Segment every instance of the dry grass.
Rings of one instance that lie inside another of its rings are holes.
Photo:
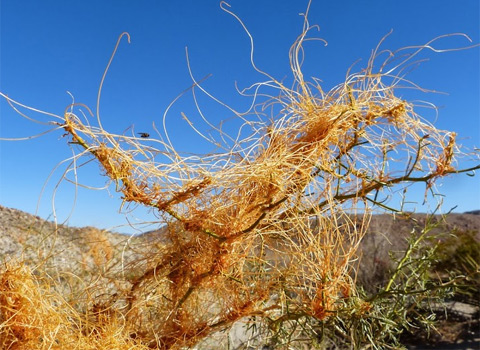
[[[21,264],[6,266],[2,271],[0,297],[0,338],[5,349],[42,349],[71,347],[81,349],[134,349],[141,348],[178,349],[190,346],[243,318],[252,316],[274,325],[276,321],[309,317],[322,321],[334,316],[352,300],[358,298],[352,276],[358,246],[367,228],[371,211],[376,207],[388,208],[383,201],[388,191],[417,182],[424,182],[429,190],[437,178],[456,172],[455,163],[458,152],[454,133],[438,130],[417,115],[413,104],[396,97],[396,90],[402,86],[416,87],[404,78],[404,70],[422,50],[431,49],[438,38],[422,46],[387,53],[387,59],[379,65],[377,60],[386,53],[376,48],[365,70],[347,76],[346,81],[326,93],[316,81],[306,82],[302,74],[303,44],[312,28],[305,17],[304,31],[290,49],[293,84],[289,87],[265,73],[268,81],[257,84],[248,91],[254,91],[254,107],[247,113],[235,113],[249,134],[224,152],[200,156],[182,156],[172,148],[167,133],[154,140],[112,134],[102,128],[97,104],[97,126],[90,125],[89,117],[81,115],[81,107],[91,113],[89,107],[74,103],[52,123],[67,133],[77,152],[76,157],[92,157],[100,164],[103,174],[114,182],[125,203],[142,205],[155,209],[169,226],[167,245],[144,258],[140,274],[137,264],[123,266],[121,272],[128,278],[111,295],[101,296],[102,284],[90,284],[80,307],[71,307],[50,286],[49,276],[37,276]],[[99,266],[109,259],[109,246],[92,246]],[[369,304],[358,300],[351,314],[368,315]],[[222,144],[229,136],[219,131],[215,144]],[[15,109],[26,107],[2,94]],[[203,89],[196,81],[191,90]],[[267,95],[258,93],[263,89],[270,91]]]
[[[128,350],[139,349],[147,349],[147,347],[137,344],[130,336],[124,320],[113,312],[108,314],[104,312],[91,313],[90,315],[80,314],[56,292],[51,287],[51,282],[46,278],[35,276],[34,271],[25,266],[21,261],[16,264],[7,264],[2,270],[0,285],[0,345],[2,349],[16,350],[45,349],[64,349],[68,348],[83,349],[123,349]],[[89,320],[88,316],[94,319]]]

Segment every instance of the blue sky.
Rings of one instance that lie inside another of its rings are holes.
[[[2,0],[0,4],[0,91],[27,105],[60,115],[71,101],[68,91],[74,95],[76,101],[95,108],[97,90],[104,70],[119,34],[127,30],[131,36],[131,44],[122,42],[108,74],[102,93],[101,110],[103,127],[119,134],[134,123],[136,131],[152,132],[152,121],[160,124],[164,110],[178,94],[191,85],[185,55],[187,45],[194,75],[199,78],[212,74],[204,86],[217,97],[233,107],[241,109],[249,102],[237,95],[234,82],[243,88],[263,79],[249,64],[249,39],[235,19],[221,10],[218,0],[152,1]],[[478,0],[405,0],[400,2],[391,0],[347,0],[339,1],[313,0],[309,17],[310,23],[320,25],[318,36],[329,42],[327,46],[312,42],[306,45],[305,75],[322,79],[324,90],[342,82],[349,67],[359,58],[358,68],[364,67],[372,50],[384,35],[394,29],[382,47],[393,50],[409,45],[421,45],[439,35],[460,32],[469,35],[474,43],[479,43],[480,11]],[[470,50],[444,53],[425,52],[421,57],[430,59],[409,75],[410,79],[425,87],[449,94],[414,94],[413,98],[431,101],[441,108],[436,124],[439,128],[456,131],[461,144],[470,148],[480,146],[479,47]],[[36,139],[19,142],[0,141],[0,204],[34,213],[44,184],[57,164],[72,155],[60,131]],[[279,79],[289,76],[288,49],[301,31],[303,20],[298,14],[305,11],[308,1],[230,0],[231,8],[245,23],[255,40],[255,58],[257,66]],[[75,208],[69,220],[70,225],[109,228],[127,223],[124,215],[118,213],[120,198],[114,192],[78,189]],[[443,181],[442,192],[446,195],[445,206],[461,212],[480,208],[480,176],[473,178],[462,175]],[[181,111],[195,119],[195,110],[190,94],[185,94],[170,112],[168,122],[171,140],[182,151],[198,151],[199,147],[180,115]],[[0,138],[31,136],[47,129],[43,126],[31,123],[17,116],[2,99],[0,103]],[[74,186],[64,182],[57,188],[55,200],[59,223],[67,219],[73,204]],[[51,218],[53,193],[64,168],[60,167],[50,177],[39,203],[38,215]],[[79,170],[80,182],[92,186],[102,186],[106,183],[93,164]],[[226,110],[217,107],[205,100],[207,116],[215,123],[230,116]],[[441,48],[465,46],[468,42],[458,38],[439,42]],[[155,219],[145,211],[141,210],[129,215],[131,222]],[[116,229],[123,232],[132,231],[126,227]]]

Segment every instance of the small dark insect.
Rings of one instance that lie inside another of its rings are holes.
[[[141,138],[146,138],[150,137],[150,134],[149,133],[141,132],[139,133],[137,134],[139,134]]]

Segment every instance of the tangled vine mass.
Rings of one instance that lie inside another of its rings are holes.
[[[7,349],[59,349],[70,343],[83,344],[78,348],[141,349],[145,348],[176,349],[192,346],[238,321],[247,319],[266,324],[273,333],[281,326],[307,318],[323,325],[338,317],[369,318],[372,304],[358,293],[355,282],[359,243],[365,235],[372,212],[379,209],[401,214],[402,208],[390,206],[389,197],[416,183],[425,183],[425,193],[434,190],[435,181],[446,175],[478,169],[479,165],[457,170],[457,158],[461,153],[455,141],[455,133],[437,129],[416,113],[418,106],[397,97],[398,89],[417,86],[406,79],[404,69],[424,50],[432,50],[439,37],[424,45],[399,50],[395,52],[375,50],[365,69],[348,75],[344,82],[325,92],[317,79],[306,81],[302,73],[303,44],[312,30],[305,15],[304,30],[290,48],[292,83],[288,86],[254,66],[267,79],[241,92],[252,97],[252,107],[243,114],[226,107],[242,124],[242,139],[233,138],[211,124],[213,134],[205,136],[218,150],[210,154],[183,156],[173,148],[166,133],[150,138],[113,134],[103,129],[97,107],[97,124],[92,126],[93,114],[87,106],[76,103],[67,107],[63,116],[54,116],[48,125],[67,134],[66,139],[78,158],[94,159],[100,165],[102,174],[113,182],[125,205],[141,205],[153,209],[167,226],[161,245],[135,262],[111,269],[105,276],[115,283],[112,291],[102,293],[102,283],[92,284],[81,306],[69,307],[69,301],[51,294],[51,283],[46,276],[38,278],[25,267],[8,266],[0,277],[0,345]],[[22,110],[38,112],[1,93],[21,116],[27,116]],[[191,90],[207,91],[194,79]],[[118,40],[115,51],[123,37],[131,38],[124,32]],[[239,19],[223,4],[223,9]],[[32,310],[25,314],[26,305]]]

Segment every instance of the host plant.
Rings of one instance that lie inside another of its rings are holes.
[[[162,246],[138,263],[122,266],[123,281],[108,296],[102,295],[102,284],[90,285],[84,305],[73,310],[45,284],[45,278],[37,278],[23,267],[7,266],[1,275],[0,294],[0,338],[4,349],[60,349],[67,348],[140,349],[144,348],[173,349],[187,348],[242,319],[252,327],[265,329],[264,346],[291,348],[301,347],[301,335],[308,334],[309,346],[325,346],[328,334],[345,334],[344,340],[356,348],[366,345],[381,347],[392,342],[399,332],[397,319],[379,321],[377,309],[388,307],[383,296],[392,294],[398,281],[395,274],[379,296],[368,298],[357,291],[354,275],[359,244],[366,231],[372,211],[377,208],[399,213],[403,208],[393,208],[386,202],[391,192],[402,191],[413,183],[424,183],[427,191],[433,191],[436,180],[447,175],[479,169],[480,165],[458,170],[455,165],[460,151],[455,143],[456,133],[439,130],[417,115],[415,105],[396,96],[400,87],[418,88],[405,78],[405,70],[422,50],[441,51],[434,48],[439,37],[423,45],[404,48],[394,52],[375,49],[365,70],[347,75],[346,81],[325,92],[317,79],[306,81],[302,73],[303,45],[312,29],[306,11],[303,31],[289,50],[293,83],[288,86],[256,67],[253,58],[253,38],[251,48],[252,66],[268,79],[241,92],[252,95],[252,108],[243,114],[223,105],[243,123],[237,139],[212,126],[218,137],[200,135],[225,151],[202,155],[183,156],[173,148],[166,132],[154,140],[113,134],[103,129],[99,114],[100,93],[111,58],[99,89],[96,110],[97,124],[90,124],[90,108],[78,102],[68,106],[63,115],[58,116],[28,107],[0,93],[20,115],[29,118],[20,108],[51,115],[54,128],[68,134],[68,143],[76,152],[76,158],[96,159],[104,175],[113,181],[125,204],[138,204],[154,209],[168,226]],[[200,90],[210,96],[193,75],[192,91]],[[409,255],[399,263],[397,274],[401,274]],[[124,32],[118,39],[114,54],[122,38],[131,38]],[[239,20],[223,2],[222,8]],[[26,317],[30,305],[36,313]],[[350,331],[356,325],[357,333]]]

